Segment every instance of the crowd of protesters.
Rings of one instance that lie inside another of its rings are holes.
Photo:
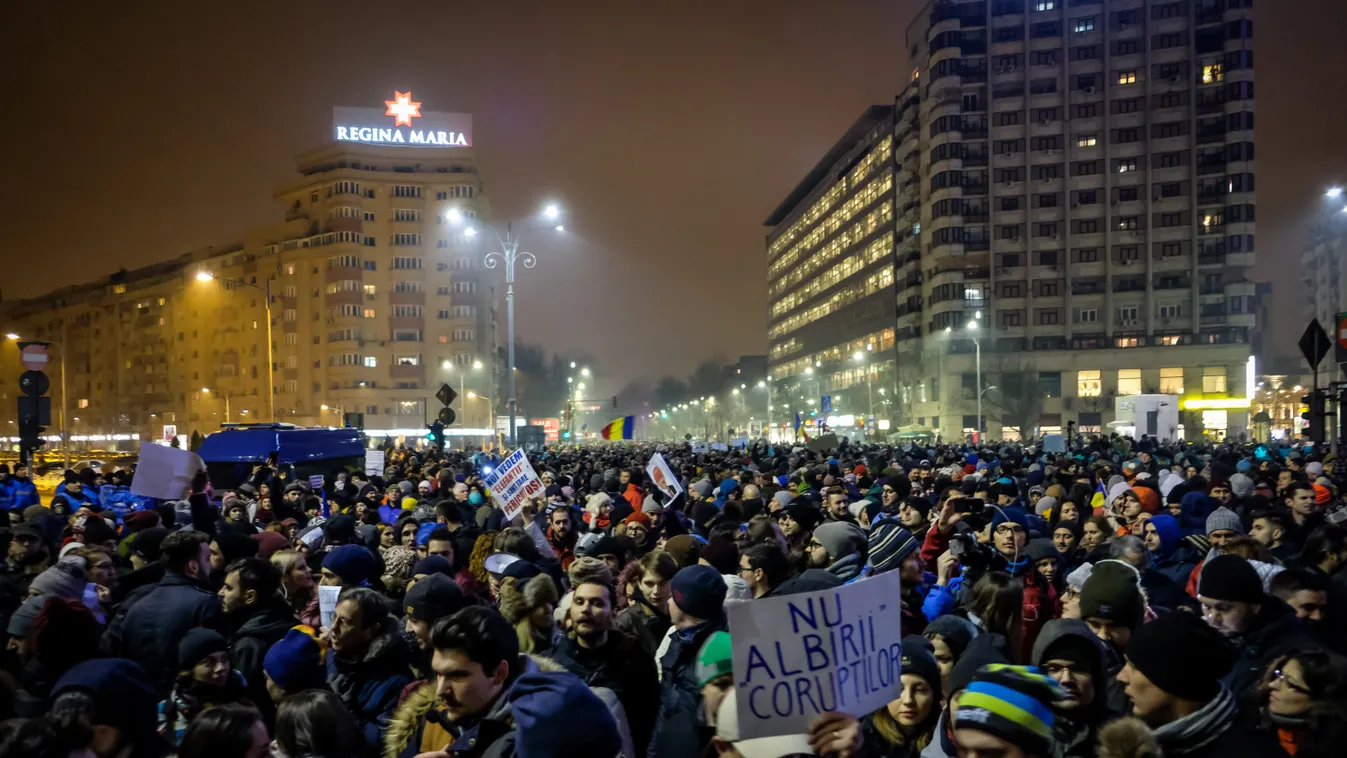
[[[72,474],[45,504],[23,468],[0,467],[0,533],[8,557],[0,578],[0,619],[8,640],[0,675],[0,758],[375,758],[471,756],[894,756],[902,758],[1259,758],[1340,756],[1347,737],[1347,462],[1306,449],[1234,444],[1168,444],[1114,437],[1079,441],[1065,453],[1022,444],[852,445],[817,451],[787,443],[695,454],[689,445],[617,444],[552,449],[529,457],[546,490],[510,520],[481,479],[491,457],[464,451],[390,449],[382,475],[339,474],[315,491],[288,466],[258,466],[243,486],[219,492],[202,473],[184,501],[148,501],[127,495],[135,470]],[[741,738],[727,607],[859,582],[889,571],[899,576],[902,629],[901,689],[887,706],[869,714],[821,713],[804,735]],[[646,483],[647,463],[658,450],[682,487],[672,496]]]

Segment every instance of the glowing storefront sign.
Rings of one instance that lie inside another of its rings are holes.
[[[442,147],[471,147],[471,114],[422,111],[422,102],[413,100],[412,92],[394,92],[393,99],[384,101],[385,109],[342,107],[333,107],[334,138],[340,142],[354,142],[377,145]]]

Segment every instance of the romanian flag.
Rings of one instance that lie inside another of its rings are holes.
[[[603,439],[610,440],[628,440],[632,439],[634,430],[635,420],[635,416],[626,416],[622,418],[614,421],[602,428],[600,435]]]

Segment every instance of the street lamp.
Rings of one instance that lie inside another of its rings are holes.
[[[1343,195],[1343,187],[1335,186],[1328,189],[1325,194],[1329,199],[1337,199]]]
[[[977,404],[977,420],[976,439],[978,443],[982,442],[981,434],[983,427],[983,407],[981,383],[980,340],[977,332],[978,326],[978,319],[982,318],[979,310],[975,315],[975,319],[967,323],[966,327],[972,337],[975,347],[975,361]]]
[[[516,441],[516,414],[517,408],[515,366],[514,287],[516,263],[530,269],[536,265],[536,258],[532,253],[519,251],[520,238],[513,230],[513,222],[507,222],[505,237],[495,234],[501,250],[488,252],[483,261],[486,268],[495,268],[503,263],[505,276],[507,309],[508,365],[507,369],[509,420],[507,440],[512,443]],[[548,204],[542,212],[543,219],[554,220],[560,217],[561,211],[558,205]],[[463,216],[451,209],[448,218],[452,224],[463,223]],[[476,227],[470,225],[464,230],[468,237],[476,236]]]
[[[266,320],[266,334],[267,376],[268,390],[267,394],[269,415],[272,423],[276,423],[274,380],[274,348],[272,338],[271,277],[265,277],[263,285],[253,284],[242,279],[234,280],[233,285],[241,287],[248,287],[261,291],[264,295],[264,305]],[[195,279],[200,282],[208,282],[215,279],[214,275],[206,269],[202,269],[197,272]]]

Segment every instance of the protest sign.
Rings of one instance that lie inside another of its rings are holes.
[[[385,451],[381,450],[366,450],[364,471],[367,476],[383,476],[385,469]]]
[[[321,626],[326,629],[331,629],[335,614],[335,610],[342,588],[338,586],[318,586],[319,597]]]
[[[1066,452],[1066,447],[1064,435],[1059,434],[1048,434],[1043,436],[1043,448],[1044,452],[1055,452],[1059,453]]]
[[[544,488],[541,481],[530,464],[523,450],[519,449],[510,455],[490,472],[483,475],[483,480],[490,490],[493,497],[505,513],[507,519],[512,520],[516,517],[531,498],[542,495]]]
[[[197,473],[205,469],[205,464],[194,451],[151,443],[141,443],[136,472],[130,487],[131,494],[169,500],[180,500],[188,497],[192,481]]]
[[[696,454],[703,454],[709,452],[709,445],[705,442],[694,442],[691,446],[692,452]]]
[[[319,492],[323,490],[324,486],[324,477],[320,474],[316,474],[309,476],[308,483],[311,489],[315,492]]]
[[[648,464],[646,470],[651,482],[671,501],[681,493],[682,489],[677,478],[661,454],[657,452],[653,455]]]
[[[861,717],[882,707],[901,694],[901,609],[899,575],[894,571],[830,589],[733,605],[728,608],[735,687],[739,695],[737,704],[741,739],[805,733],[817,714],[835,710]]]

